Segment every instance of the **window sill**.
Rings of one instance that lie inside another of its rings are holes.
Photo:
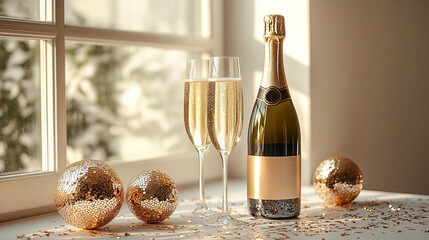
[[[246,204],[246,181],[230,180],[229,185],[229,191],[230,205],[233,215],[249,223],[248,227],[230,230],[206,227],[195,221],[180,217],[180,213],[194,208],[197,195],[197,187],[190,187],[179,189],[180,203],[172,217],[161,224],[152,225],[146,224],[138,220],[132,215],[124,204],[121,211],[113,221],[95,231],[87,231],[78,229],[68,224],[55,212],[0,224],[0,230],[3,239],[11,239],[31,237],[35,239],[45,238],[66,239],[122,238],[131,239],[139,239],[148,237],[161,238],[202,238],[206,237],[215,238],[226,237],[237,238],[294,238],[337,239],[341,237],[367,239],[424,239],[428,237],[427,223],[429,203],[429,196],[371,191],[364,190],[355,201],[346,208],[336,207],[325,205],[317,196],[311,186],[305,186],[302,190],[302,211],[299,219],[275,221],[265,220],[253,220],[247,215]],[[212,182],[207,185],[206,195],[213,197],[208,199],[209,206],[216,209],[220,206],[221,182]],[[49,236],[44,235],[49,232]]]

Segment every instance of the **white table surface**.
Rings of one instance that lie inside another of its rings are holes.
[[[226,229],[204,226],[201,222],[180,217],[180,213],[193,208],[196,201],[197,192],[196,188],[179,189],[180,202],[175,212],[170,218],[159,224],[146,224],[138,220],[130,213],[125,203],[116,218],[108,224],[96,230],[88,231],[76,228],[68,224],[56,213],[47,214],[0,224],[0,239],[164,239],[320,239],[429,239],[429,196],[369,191],[364,190],[354,202],[345,208],[326,205],[317,196],[311,186],[305,186],[302,190],[302,206],[301,215],[296,219],[275,221],[262,219],[255,220],[247,214],[246,201],[246,181],[229,181],[229,190],[230,206],[233,216],[248,223],[245,227],[241,227],[237,229]],[[220,208],[221,184],[216,182],[208,184],[206,191],[209,207],[216,209]]]

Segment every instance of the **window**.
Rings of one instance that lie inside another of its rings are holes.
[[[222,1],[198,0],[97,0],[92,1],[76,0],[0,0],[0,219],[7,219],[10,213],[46,207],[53,205],[53,190],[59,174],[69,163],[86,158],[108,161],[117,171],[125,186],[136,173],[145,169],[156,168],[165,170],[179,183],[193,181],[193,177],[185,173],[190,163],[195,162],[195,152],[188,142],[183,125],[183,76],[187,58],[222,53],[222,33],[218,26],[222,25]]]
[[[67,159],[68,163],[85,158],[100,159],[107,161],[131,161],[156,158],[189,152],[189,143],[182,140],[187,138],[183,129],[183,114],[182,99],[183,91],[177,91],[182,88],[183,82],[181,78],[185,66],[177,62],[185,63],[187,58],[194,57],[197,53],[188,51],[136,46],[116,46],[85,44],[71,42],[66,44],[66,77]]]
[[[0,174],[5,176],[19,173],[40,171],[42,170],[41,147],[39,144],[41,142],[40,129],[41,121],[40,110],[40,62],[38,61],[40,57],[40,40],[11,38],[0,38],[0,54],[1,58],[0,71],[0,140]]]

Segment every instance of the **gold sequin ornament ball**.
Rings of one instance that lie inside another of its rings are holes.
[[[55,190],[54,199],[58,212],[65,221],[76,227],[84,229],[94,229],[104,225],[111,221],[118,213],[123,203],[124,197],[124,192],[122,183],[112,168],[104,162],[96,160],[82,160],[69,165],[64,171],[59,178]]]
[[[340,156],[332,156],[321,162],[316,169],[313,176],[313,186],[319,197],[329,204],[340,206],[352,202],[359,194],[363,186],[363,175],[358,165],[348,158]]]
[[[126,195],[126,202],[131,212],[139,219],[147,223],[158,223],[168,218],[175,210],[178,204],[178,193],[177,188],[173,180],[166,174],[157,170],[149,170],[139,174],[133,178],[128,187]]]

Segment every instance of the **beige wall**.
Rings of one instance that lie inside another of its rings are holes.
[[[302,181],[305,185],[310,183],[310,110],[309,49],[309,0],[300,1],[292,0],[226,0],[225,5],[225,31],[224,35],[225,43],[225,55],[238,56],[242,59],[242,70],[244,101],[244,124],[240,142],[231,155],[229,176],[233,178],[246,178],[247,138],[248,125],[251,112],[256,99],[256,94],[261,80],[264,61],[263,30],[263,16],[267,14],[281,14],[285,16],[286,24],[286,38],[284,42],[284,57],[286,76],[294,103],[296,107],[301,126],[302,142]]]
[[[428,0],[362,0],[358,1],[346,0],[310,0],[311,56],[311,127],[312,131],[311,146],[312,159],[311,172],[320,161],[331,154],[348,156],[360,166],[364,175],[364,189],[370,189],[429,194],[429,4]]]

